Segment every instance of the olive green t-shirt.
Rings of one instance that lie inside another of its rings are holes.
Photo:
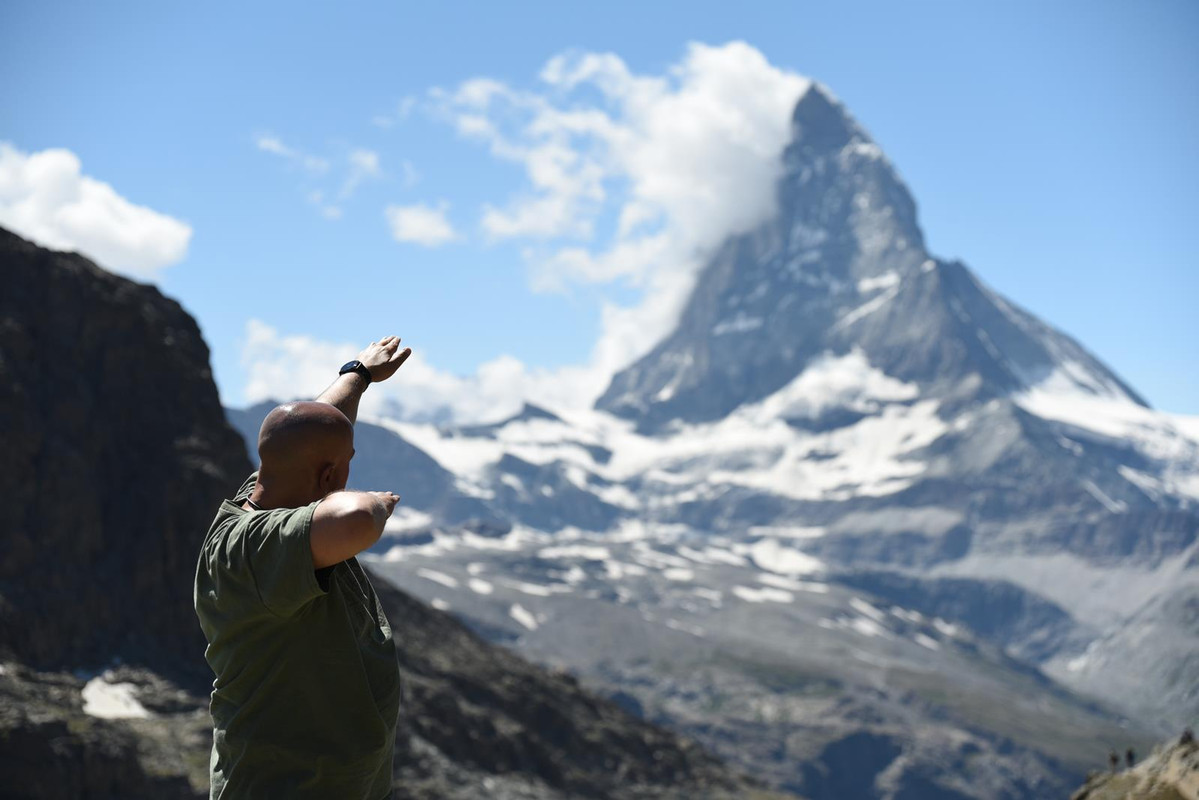
[[[391,628],[371,583],[356,558],[314,571],[309,538],[313,514],[320,500],[297,509],[247,510],[240,507],[257,482],[255,471],[231,500],[223,500],[204,542],[196,567],[194,606],[208,644],[204,655],[215,675],[210,707],[214,727],[210,766],[211,800],[302,798],[379,800],[391,797],[392,761],[401,687]]]

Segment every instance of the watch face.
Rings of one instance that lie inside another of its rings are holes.
[[[355,359],[348,362],[342,366],[339,372],[344,373],[355,369],[361,362]]]

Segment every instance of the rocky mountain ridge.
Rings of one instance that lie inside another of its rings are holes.
[[[818,795],[824,785],[805,761],[860,735],[878,745],[878,770],[847,796],[909,797],[917,785],[946,797],[1039,797],[1064,792],[1111,742],[1142,742],[1199,714],[1199,640],[1189,613],[1199,581],[1199,440],[1184,421],[1150,409],[1133,389],[1076,342],[983,285],[964,264],[931,256],[917,222],[915,202],[881,149],[824,86],[816,84],[796,104],[776,218],[718,248],[700,274],[675,331],[614,379],[593,410],[535,409],[489,425],[460,426],[378,417],[363,432],[362,452],[393,437],[419,449],[452,478],[446,486],[477,503],[468,521],[417,502],[396,515],[376,553],[375,567],[483,632],[543,661],[568,666],[642,713],[680,727],[742,762],[788,790]],[[359,489],[419,480],[402,459],[350,474]]]

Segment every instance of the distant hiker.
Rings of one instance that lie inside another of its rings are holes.
[[[209,706],[214,725],[210,765],[211,798],[357,798],[376,800],[392,797],[393,754],[401,692],[399,669],[390,624],[357,555],[377,541],[399,498],[390,492],[346,492],[359,399],[370,383],[389,379],[412,352],[391,335],[366,347],[316,400],[278,405],[263,420],[257,446],[260,464],[230,500],[223,500],[202,546],[195,573],[194,606],[208,644],[204,655],[215,675]]]
[[[1188,727],[1184,729],[1179,742],[1182,745],[1192,744],[1195,740],[1192,728]]]
[[[1115,773],[1118,769],[1119,763],[1119,756],[1115,750],[1111,750],[1109,754],[1109,761],[1111,772]]]
[[[1134,767],[1136,760],[1134,751],[1131,747],[1126,750],[1125,759],[1126,764],[1126,768],[1130,769]]]

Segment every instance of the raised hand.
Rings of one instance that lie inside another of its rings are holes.
[[[411,348],[399,349],[400,338],[396,336],[387,336],[377,342],[372,341],[358,356],[358,360],[362,362],[370,371],[372,378],[372,382],[381,382],[391,377],[411,354]]]

